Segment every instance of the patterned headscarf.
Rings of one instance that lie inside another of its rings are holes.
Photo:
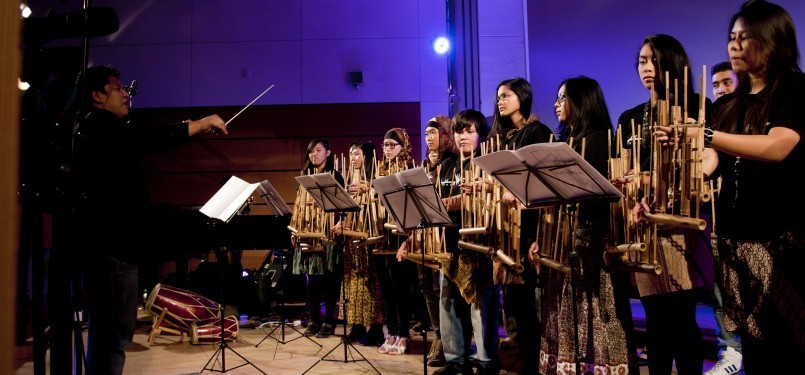
[[[435,161],[429,160],[432,151],[428,150],[428,158],[425,159],[423,165],[428,165],[432,167],[439,164],[444,158],[446,153],[456,154],[458,150],[453,137],[452,126],[451,119],[442,115],[438,115],[428,121],[426,128],[436,128],[439,134],[439,144]]]
[[[411,162],[411,149],[410,139],[406,131],[401,128],[393,128],[388,131],[384,137],[384,139],[392,139],[400,144],[402,148],[399,154],[393,160],[386,160],[384,155],[384,159],[378,169],[378,176],[386,176],[403,170],[408,168]]]

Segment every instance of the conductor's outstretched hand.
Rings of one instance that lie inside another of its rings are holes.
[[[211,132],[219,132],[224,134],[228,134],[227,128],[225,123],[216,113],[198,120],[192,120],[188,122],[188,132],[190,136],[200,133]]]

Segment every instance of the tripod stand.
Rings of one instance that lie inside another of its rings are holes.
[[[475,159],[475,163],[511,192],[522,203],[528,208],[550,205],[561,204],[564,208],[564,213],[569,219],[570,249],[569,254],[572,307],[574,330],[574,358],[576,374],[581,373],[581,361],[579,337],[578,287],[579,258],[575,246],[575,230],[577,223],[577,206],[578,202],[612,201],[622,198],[623,194],[577,153],[565,143],[549,143],[525,146],[515,151],[505,150],[486,155]]]
[[[258,189],[260,196],[277,215],[286,215],[291,212],[287,205],[282,201],[273,186],[266,180],[259,183],[250,184],[236,177],[232,176],[199,211],[208,216],[221,222],[227,223],[235,214],[239,212],[253,192]],[[224,307],[222,303],[220,314],[221,341],[218,348],[201,371],[208,370],[223,373],[249,364],[262,374],[267,374],[227,345],[224,333],[225,327]],[[227,349],[246,362],[230,369],[226,368],[225,356]],[[224,302],[224,268],[220,270],[220,302]],[[214,364],[220,362],[220,370],[213,368]],[[214,227],[217,222],[214,219],[211,223]]]
[[[285,277],[285,266],[284,261],[285,257],[281,249],[280,251],[280,276],[278,282],[279,287],[277,293],[280,306],[279,309],[280,313],[279,320],[279,324],[270,331],[259,343],[255,345],[255,348],[259,347],[266,339],[271,338],[277,342],[277,346],[275,346],[274,355],[275,356],[279,344],[286,344],[301,338],[306,338],[321,348],[322,345],[309,337],[305,335],[292,325],[287,325],[287,319],[285,316],[285,299],[283,287],[283,280]],[[285,331],[286,326],[299,334],[299,336],[289,340],[286,340]],[[280,331],[279,338],[272,336],[272,335],[278,328]]]
[[[204,366],[200,372],[207,370],[211,371],[224,373],[248,365],[250,365],[263,374],[268,375],[247,359],[238,353],[227,344],[224,332],[225,328],[224,306],[223,303],[224,299],[225,275],[225,271],[224,267],[220,267],[220,312],[220,342],[217,349],[212,356]],[[226,367],[226,351],[227,349],[239,357],[246,362],[228,369]],[[215,369],[215,363],[220,363],[220,369]]]
[[[328,173],[311,175],[296,177],[297,181],[308,191],[315,201],[318,206],[325,212],[340,212],[341,218],[345,217],[346,212],[360,211],[360,206],[355,202],[338,182]],[[348,339],[347,328],[347,309],[348,299],[343,298],[341,302],[341,308],[344,315],[344,333],[338,345],[322,356],[319,360],[301,374],[307,373],[322,361],[338,361],[338,360],[326,358],[343,344],[344,356],[343,363],[364,361],[379,374],[381,374],[368,359],[357,350]],[[350,349],[359,355],[360,359],[354,358],[350,359],[349,351]],[[341,236],[343,238],[344,229],[342,225]],[[342,291],[344,287],[344,279],[342,276]]]
[[[421,236],[422,240],[420,248],[422,265],[426,267],[424,228],[451,225],[453,224],[438,194],[434,185],[423,168],[416,168],[400,172],[396,174],[375,180],[373,184],[384,205],[393,216],[399,231],[415,230],[411,233],[416,241],[416,229],[422,230]],[[427,374],[427,330],[423,328],[421,334],[423,338],[423,374]]]

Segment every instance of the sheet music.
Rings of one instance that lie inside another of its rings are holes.
[[[404,232],[417,227],[424,221],[429,225],[442,225],[451,224],[450,218],[433,184],[424,169],[420,167],[407,170],[373,180],[372,185],[380,198],[383,205],[392,213],[399,230]],[[420,207],[416,207],[417,203]]]
[[[218,219],[227,222],[231,219],[259,185],[259,183],[249,183],[237,177],[232,176],[199,211],[209,217]]]
[[[623,194],[569,146],[561,142],[528,145],[514,151],[504,150],[473,159],[475,163],[508,189],[525,205],[529,206],[595,199],[617,199]]]
[[[335,179],[330,173],[321,173],[317,174],[298,176],[294,178],[308,191],[318,206],[325,212],[335,212],[356,211],[360,210],[360,206],[352,198],[346,191]]]
[[[292,215],[292,211],[272,185],[266,180],[259,183],[260,195],[261,197],[274,214],[278,216],[288,216]]]

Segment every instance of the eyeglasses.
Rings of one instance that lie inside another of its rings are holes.
[[[567,97],[565,93],[560,93],[557,97],[556,96],[555,103],[562,104],[564,103]]]
[[[512,93],[504,93],[497,97],[496,98],[496,102],[507,101],[511,97],[516,97],[516,94]]]
[[[389,142],[385,142],[381,145],[384,149],[388,148],[389,150],[401,145],[398,143]]]

